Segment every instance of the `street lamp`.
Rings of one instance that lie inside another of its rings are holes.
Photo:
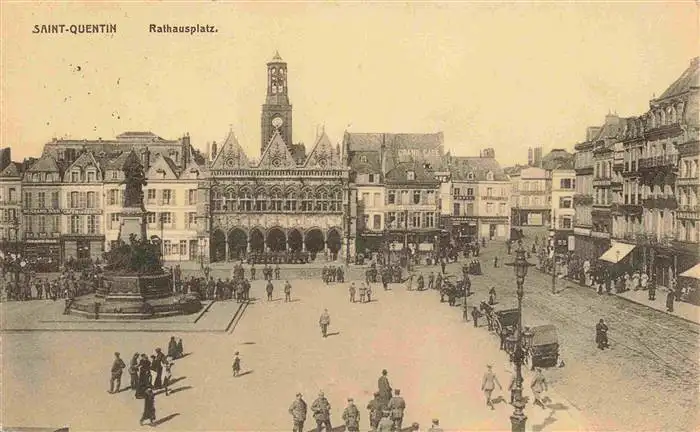
[[[524,345],[522,319],[522,301],[524,293],[523,286],[529,267],[533,265],[526,260],[526,252],[521,244],[518,248],[515,252],[515,258],[514,262],[505,264],[513,267],[515,272],[517,289],[516,291],[518,302],[518,323],[513,358],[516,368],[516,378],[515,387],[513,391],[513,401],[514,411],[510,418],[513,432],[524,432],[527,418],[523,412],[525,405],[522,396],[522,385],[523,381],[522,372],[522,366],[524,362]]]

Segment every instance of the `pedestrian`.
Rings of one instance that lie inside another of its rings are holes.
[[[390,411],[386,410],[382,412],[382,417],[378,423],[377,430],[377,432],[392,432],[393,430],[393,426],[394,424],[390,417]]]
[[[385,368],[378,380],[378,389],[381,401],[383,405],[383,409],[387,406],[389,402],[392,397],[392,389],[389,382],[388,377],[388,372]]]
[[[400,389],[394,389],[394,396],[389,402],[388,407],[391,412],[391,419],[393,423],[395,431],[401,431],[402,423],[406,406],[405,400],[400,396]]]
[[[172,377],[172,367],[175,363],[173,361],[169,361],[165,366],[165,370],[163,378],[163,386],[165,390],[165,396],[169,396],[169,387]]]
[[[178,357],[177,346],[177,341],[176,341],[174,336],[171,336],[171,338],[168,344],[168,357],[172,357],[170,358],[175,359]]]
[[[492,365],[488,364],[487,367],[487,372],[484,374],[482,382],[481,389],[483,391],[486,398],[486,405],[490,407],[493,411],[495,409],[492,402],[491,397],[493,391],[496,385],[502,390],[502,387],[496,376],[492,370]]]
[[[475,328],[478,327],[478,319],[480,314],[479,311],[475,305],[473,308],[472,306],[472,311],[471,313],[473,321],[473,324]]]
[[[130,386],[131,390],[136,391],[138,384],[138,371],[139,357],[139,353],[135,353],[132,358],[130,364],[129,368],[130,380]]]
[[[494,268],[498,268],[498,256],[495,256],[494,259]]]
[[[432,421],[432,425],[428,432],[444,432],[444,430],[443,429],[439,427],[439,419],[433,419]]]
[[[360,294],[360,303],[364,303],[366,302],[367,288],[365,284],[366,283],[361,283],[359,290]]]
[[[140,425],[143,426],[145,420],[149,420],[149,423],[151,426],[156,419],[155,399],[155,395],[152,389],[149,388],[145,390],[144,401],[144,407],[142,416],[140,421]]]
[[[370,285],[368,284],[367,283],[366,292],[367,298],[367,302],[371,302],[372,301],[371,297],[372,293],[372,289]]]
[[[152,363],[152,370],[156,372],[156,376],[154,386],[157,389],[162,386],[162,376],[163,366],[167,363],[166,356],[162,352],[160,348],[156,348],[156,354]]]
[[[266,286],[267,300],[270,301],[272,300],[273,292],[274,288],[272,283],[270,279],[269,278]]]
[[[179,358],[183,356],[184,355],[184,351],[182,339],[181,338],[178,340],[177,347],[177,358]]]
[[[275,275],[275,279],[278,280],[280,279],[280,268],[279,263],[277,263],[274,270]]]
[[[599,349],[603,350],[608,347],[608,336],[607,338],[608,327],[605,323],[604,319],[601,318],[596,326],[596,342]]]
[[[330,414],[331,406],[324,394],[321,390],[318,397],[312,404],[311,408],[315,420],[317,425],[317,432],[321,432],[324,427],[326,432],[332,432],[332,427],[330,419]]]
[[[342,416],[342,418],[345,423],[346,431],[351,432],[359,432],[359,428],[360,414],[359,410],[355,404],[353,398],[348,398],[348,404],[344,410]]]
[[[446,264],[445,259],[442,259],[440,265],[441,263],[441,270],[442,274],[445,274],[446,268]]]
[[[651,302],[655,300],[656,290],[656,284],[654,278],[651,278],[648,282],[648,298]]]
[[[406,286],[408,291],[412,291],[413,289],[412,284],[413,286],[413,281],[414,275],[415,274],[411,273],[408,278],[406,282]]]
[[[667,312],[672,313],[674,310],[675,293],[673,289],[669,288],[667,293],[666,300],[666,306]]]
[[[380,394],[378,391],[374,393],[374,398],[368,403],[367,408],[369,411],[369,416],[370,426],[372,430],[376,430],[379,422],[382,418],[383,404],[380,398]]]
[[[232,367],[233,371],[233,376],[235,377],[239,376],[239,375],[241,368],[241,364],[239,354],[239,352],[236,352],[235,355]]]
[[[306,419],[307,413],[307,405],[303,398],[301,393],[297,393],[295,401],[291,405],[288,411],[292,415],[293,419],[293,432],[304,432],[304,424]]]
[[[144,398],[146,389],[151,387],[151,364],[149,360],[147,355],[145,353],[141,355],[138,368],[139,368],[138,385],[134,396],[138,399]]]
[[[253,263],[251,263],[250,274],[251,272],[251,280],[254,281],[256,280],[256,271],[255,264]]]
[[[536,374],[531,383],[531,387],[535,399],[534,404],[539,405],[542,409],[546,408],[541,398],[543,392],[547,391],[548,389],[547,381],[542,373],[542,369],[537,367]]]
[[[349,289],[350,301],[351,303],[355,303],[356,288],[354,283],[353,281],[350,285]]]
[[[325,338],[327,337],[327,333],[328,327],[330,324],[330,317],[327,309],[324,309],[324,311],[321,315],[319,319],[319,325],[320,325],[323,337]]]
[[[110,388],[109,393],[118,393],[120,390],[121,378],[123,370],[126,366],[124,362],[120,357],[120,353],[115,351],[114,356],[114,360],[111,369]],[[114,385],[116,381],[116,391]]]
[[[434,287],[435,276],[433,272],[431,272],[428,279],[428,290],[432,290]]]
[[[292,288],[290,283],[287,279],[285,282],[284,290],[285,296],[285,302],[291,302],[291,288]]]
[[[495,287],[492,287],[489,292],[489,299],[488,301],[489,305],[495,305],[496,303],[496,292]]]

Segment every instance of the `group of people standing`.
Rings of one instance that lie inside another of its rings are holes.
[[[401,394],[399,389],[392,390],[387,376],[388,372],[384,369],[378,381],[378,390],[374,393],[374,397],[367,405],[371,430],[378,432],[390,432],[401,431],[406,407],[406,403]],[[331,422],[331,405],[322,390],[310,407],[316,426],[317,432],[325,431],[329,432],[333,430]],[[309,408],[301,393],[297,393],[294,401],[288,410],[293,420],[293,432],[304,432],[304,424],[307,418]],[[353,398],[347,398],[347,404],[342,413],[342,419],[348,432],[356,432],[360,430],[360,423],[361,413]],[[410,429],[418,431],[418,424],[414,423]],[[433,425],[437,426],[439,420],[433,420]]]
[[[8,301],[25,301],[39,299],[53,300],[73,298],[94,292],[103,285],[103,274],[100,267],[95,266],[78,271],[71,269],[63,269],[57,278],[40,278],[34,272],[12,273],[4,273],[0,279],[0,297],[4,296]]]
[[[172,378],[172,370],[175,359],[183,358],[184,354],[182,339],[176,341],[173,335],[168,344],[167,355],[158,347],[150,357],[145,353],[134,353],[128,366],[128,371],[130,378],[130,389],[135,393],[135,399],[144,399],[144,409],[140,422],[142,426],[146,420],[152,424],[156,420],[155,399],[154,391],[163,387],[166,397],[170,392],[169,388]],[[119,352],[115,352],[110,373],[110,387],[108,392],[113,394],[120,392],[122,374],[127,365],[121,358]]]
[[[344,276],[344,272],[341,266],[333,266],[327,265],[322,268],[321,276],[322,280],[326,285],[330,283],[335,282],[343,283],[345,280]]]

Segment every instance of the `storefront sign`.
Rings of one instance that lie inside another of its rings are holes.
[[[57,214],[61,214],[61,209],[53,208],[37,208],[35,209],[27,209],[23,210],[24,214],[35,215]]]
[[[431,251],[434,249],[434,245],[431,243],[420,243],[418,248],[420,252],[421,251]]]
[[[101,214],[102,210],[98,209],[78,208],[73,208],[69,209],[64,209],[62,210],[62,214],[69,215],[94,215]]]

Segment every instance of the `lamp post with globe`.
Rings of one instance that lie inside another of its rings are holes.
[[[523,336],[522,313],[522,301],[524,294],[524,280],[527,275],[529,267],[533,265],[526,260],[526,252],[521,243],[515,253],[515,258],[514,262],[505,264],[514,268],[516,279],[518,306],[518,319],[516,335],[516,343],[513,358],[516,369],[516,378],[515,387],[513,393],[513,401],[514,411],[510,418],[513,432],[524,432],[527,418],[523,411],[525,404],[523,400],[522,393],[523,382],[522,369],[525,357],[525,349]]]

